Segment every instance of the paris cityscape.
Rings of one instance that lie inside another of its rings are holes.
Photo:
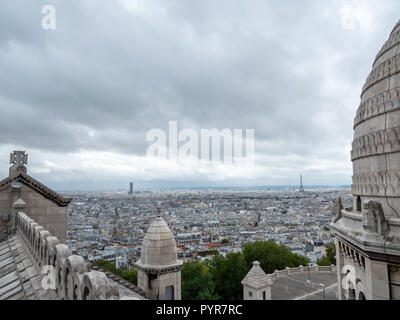
[[[251,305],[266,301],[315,300],[400,300],[400,37],[399,0],[261,0],[113,0],[47,1],[1,0],[0,13],[0,300],[131,300],[127,307],[141,315],[141,305],[147,315],[181,317],[232,315],[254,319],[263,316],[268,304],[261,305],[261,312]],[[305,313],[307,317],[320,315],[310,308]]]
[[[118,268],[126,269],[133,268],[133,262],[139,259],[143,237],[156,214],[157,202],[162,202],[163,216],[171,229],[177,242],[179,258],[185,261],[205,260],[217,253],[223,255],[240,251],[245,243],[259,241],[272,241],[289,247],[292,252],[306,256],[313,264],[325,254],[325,246],[332,242],[329,226],[333,218],[331,211],[332,201],[340,197],[343,201],[343,205],[349,207],[352,201],[350,189],[312,189],[304,192],[288,187],[249,190],[189,190],[167,191],[139,191],[132,194],[128,192],[100,193],[85,193],[75,194],[68,210],[68,242],[69,247],[90,261],[101,260],[117,261]]]

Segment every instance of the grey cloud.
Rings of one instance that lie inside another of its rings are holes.
[[[387,0],[373,23],[372,32],[342,30],[339,13],[342,2],[301,1],[138,1],[139,7],[129,12],[120,2],[90,1],[50,1],[57,9],[57,29],[48,33],[40,28],[41,2],[1,0],[0,17],[0,145],[19,145],[35,149],[60,153],[87,150],[106,150],[143,156],[147,146],[145,139],[147,130],[158,127],[167,128],[169,120],[178,120],[180,126],[191,126],[195,128],[254,128],[256,132],[256,152],[262,155],[284,156],[291,153],[309,159],[298,163],[304,167],[315,157],[326,159],[333,155],[346,164],[350,159],[345,150],[352,141],[352,125],[362,84],[371,66],[373,58],[397,20],[397,1]],[[332,77],[342,91],[325,94],[324,89]],[[342,156],[335,153],[344,148]]]

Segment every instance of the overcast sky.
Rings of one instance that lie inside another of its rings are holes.
[[[400,16],[399,0],[322,1],[318,0],[245,0],[122,0],[108,1],[78,0],[64,1],[0,0],[0,173],[7,177],[9,154],[12,150],[21,149],[29,153],[28,173],[57,190],[124,188],[129,181],[150,186],[159,184],[172,185],[297,185],[299,173],[303,174],[305,184],[351,184],[352,167],[350,158],[353,124],[362,86],[371,69],[373,60]],[[153,128],[168,129],[168,120],[177,120],[179,128],[255,129],[255,166],[202,165],[176,164],[146,158],[146,133]],[[56,10],[56,30],[42,29],[42,6],[52,4]]]

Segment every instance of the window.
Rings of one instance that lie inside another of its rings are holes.
[[[85,287],[82,295],[82,300],[88,300],[89,296],[89,291],[88,287]]]
[[[355,289],[350,289],[352,288],[348,289],[348,300],[356,300],[356,294]]]
[[[69,268],[66,268],[64,283],[65,295],[66,299],[68,299],[68,284],[69,272],[70,274]]]
[[[78,286],[76,285],[74,286],[73,295],[73,300],[77,300]]]
[[[360,196],[357,196],[357,205],[356,203],[357,207],[357,211],[360,212],[362,211],[361,198]]]
[[[390,282],[390,290],[391,300],[400,300],[400,266],[391,265],[389,266]]]
[[[167,288],[166,286],[165,293],[165,300],[174,300],[174,286],[168,286]]]
[[[263,291],[263,300],[266,300],[266,291]]]
[[[253,295],[251,291],[249,291],[248,295],[249,293],[249,297],[252,297]]]

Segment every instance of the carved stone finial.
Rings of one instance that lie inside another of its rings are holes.
[[[344,209],[344,208],[342,204],[340,196],[337,200],[334,200],[332,205],[331,212],[334,217],[334,223],[341,219],[342,215],[341,211]]]
[[[162,208],[161,203],[159,200],[157,207],[157,217],[161,217],[162,215]]]
[[[10,165],[11,163],[10,171],[10,176],[16,175],[17,174],[21,172],[26,173],[27,173],[27,169],[26,166],[28,162],[28,154],[25,153],[25,151],[12,151],[14,152],[10,154]]]

